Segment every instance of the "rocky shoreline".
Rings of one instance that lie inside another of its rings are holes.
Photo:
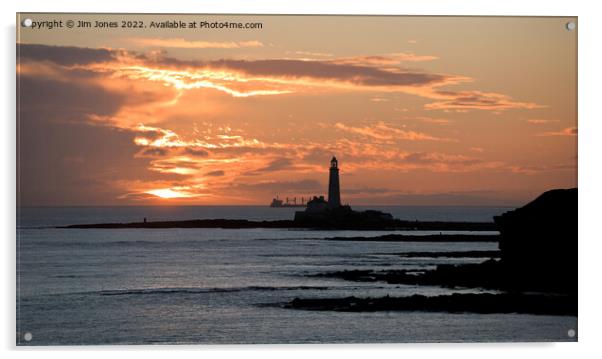
[[[566,295],[520,294],[484,294],[454,294],[428,297],[420,295],[415,295],[404,297],[360,298],[353,297],[339,298],[303,299],[297,298],[284,305],[284,308],[303,310],[333,311],[354,312],[389,311],[418,311],[435,312],[491,314],[496,313],[514,313],[544,315],[562,315],[573,316],[577,315],[577,303],[575,297]]]
[[[422,285],[497,290],[503,292],[498,294],[483,293],[477,294],[454,294],[429,297],[418,295],[402,297],[358,298],[354,297],[338,298],[296,298],[284,305],[284,308],[307,310],[353,311],[436,311],[454,313],[464,312],[479,313],[516,313],[577,316],[578,281],[577,274],[577,188],[547,191],[523,207],[493,218],[501,235],[489,237],[499,242],[499,251],[448,252],[411,252],[397,254],[403,258],[426,256],[475,256],[483,256],[491,258],[479,264],[438,265],[434,270],[348,270],[311,274],[312,277],[336,278],[349,281],[364,282],[384,282],[389,284]],[[393,235],[375,240],[403,241],[409,238]],[[332,238],[332,240],[363,240],[359,238]],[[430,236],[434,242],[438,237],[442,239],[450,236]]]
[[[230,219],[203,219],[201,220],[159,221],[152,222],[112,223],[78,224],[56,227],[67,229],[122,229],[129,228],[152,229],[187,228],[211,228],[234,229],[264,228],[341,230],[421,230],[444,231],[496,231],[494,222],[464,222],[416,221],[394,220],[383,222],[373,222],[355,223],[351,221],[315,223],[308,223],[291,220],[257,221]]]

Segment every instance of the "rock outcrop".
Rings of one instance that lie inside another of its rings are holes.
[[[503,269],[507,276],[512,276],[523,287],[544,288],[552,291],[577,292],[578,226],[578,192],[575,188],[553,190],[545,192],[533,201],[522,207],[493,218],[501,233],[499,245],[501,252],[501,262]]]

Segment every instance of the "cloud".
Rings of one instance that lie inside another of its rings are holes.
[[[198,149],[187,147],[184,150],[185,153],[196,157],[207,157],[209,154],[210,153],[206,150],[202,149]]]
[[[434,73],[418,70],[408,70],[398,65],[403,62],[431,61],[437,58],[433,56],[408,53],[396,53],[384,55],[312,60],[302,59],[260,59],[180,60],[168,57],[162,52],[137,53],[132,51],[19,44],[19,51],[24,54],[22,58],[43,61],[50,61],[62,66],[87,65],[86,71],[93,71],[106,74],[111,74],[115,77],[158,82],[175,88],[180,96],[183,91],[205,88],[224,92],[236,97],[266,96],[296,93],[314,93],[322,91],[359,91],[396,92],[419,96],[436,101],[425,105],[426,109],[463,111],[477,109],[497,112],[510,109],[531,109],[543,107],[534,103],[513,100],[510,96],[491,92],[441,90],[442,87],[471,82],[471,78],[464,76]],[[162,41],[180,46],[207,46],[218,43],[194,42],[170,39],[137,39],[141,41]],[[227,43],[222,46],[242,46],[241,43]],[[251,41],[245,45],[258,45]]]
[[[186,73],[177,73],[180,87],[208,87],[229,93],[234,96],[273,95],[300,92],[306,92],[307,88],[331,88],[337,90],[355,90],[408,93],[436,101],[426,104],[425,108],[433,110],[481,110],[500,111],[512,109],[534,109],[544,107],[536,103],[513,100],[510,96],[497,93],[477,91],[460,91],[440,90],[441,87],[473,81],[468,76],[450,75],[408,70],[394,66],[402,57],[371,56],[328,60],[271,59],[249,60],[226,59],[211,61],[184,61],[167,58],[154,59],[158,65],[183,68],[188,68],[187,72],[202,71],[202,81],[183,83],[180,78]],[[262,89],[252,92],[239,88],[241,80],[247,86],[256,85]],[[153,75],[161,78],[161,73]],[[225,75],[232,72],[233,76]]]
[[[527,119],[526,122],[530,124],[536,125],[540,125],[550,123],[559,122],[559,120],[538,119],[537,119]]]
[[[255,170],[254,172],[270,172],[284,170],[293,168],[294,165],[292,160],[288,158],[279,158],[272,160],[268,165],[261,168]]]
[[[169,152],[167,149],[154,147],[152,148],[145,148],[141,153],[142,156],[157,157],[161,157],[166,156]]]
[[[577,127],[569,127],[563,129],[559,131],[554,131],[546,132],[538,134],[538,136],[542,136],[546,137],[551,136],[576,136],[577,134]]]
[[[24,206],[61,205],[111,204],[123,193],[122,189],[114,185],[113,180],[117,178],[132,178],[136,176],[149,180],[153,175],[144,175],[148,164],[145,160],[135,158],[136,148],[132,146],[131,137],[126,133],[107,127],[92,126],[85,123],[58,123],[39,118],[32,114],[21,114],[19,121],[19,148],[17,160],[18,166],[18,204]],[[78,154],[79,159],[73,160],[73,154]]]
[[[262,42],[254,40],[246,41],[227,41],[223,42],[205,41],[188,40],[181,38],[129,38],[124,41],[139,46],[146,46],[166,48],[200,49],[228,49],[251,48],[263,47],[264,45]]]
[[[331,53],[316,52],[306,51],[286,51],[286,54],[293,54],[305,56],[318,57],[330,57],[335,56]]]
[[[261,167],[245,173],[247,175],[256,175],[276,172],[279,171],[299,171],[306,170],[314,168],[313,166],[309,166],[300,162],[301,161],[291,159],[291,158],[280,157],[271,160],[265,165]],[[274,152],[278,152],[278,150],[274,148]]]
[[[258,191],[272,193],[278,192],[289,193],[295,193],[305,191],[323,191],[324,187],[320,182],[310,179],[305,179],[297,181],[266,181],[254,183],[235,184],[234,189],[238,190],[242,190],[245,192],[251,192]]]
[[[160,53],[135,53],[130,51],[19,44],[20,51],[26,52],[18,68],[20,96],[19,121],[24,134],[19,137],[23,157],[20,182],[24,189],[23,204],[54,204],[118,203],[162,197],[177,200],[211,200],[215,203],[254,201],[277,190],[307,194],[324,189],[316,179],[326,178],[328,161],[333,154],[337,154],[348,177],[365,170],[401,171],[462,172],[509,168],[507,164],[459,154],[428,150],[420,151],[422,143],[398,145],[401,141],[453,141],[432,134],[400,127],[383,121],[367,124],[335,123],[328,139],[320,136],[295,141],[256,131],[251,134],[245,131],[244,123],[255,121],[253,117],[232,120],[239,126],[227,126],[228,117],[241,114],[226,107],[247,106],[250,101],[240,101],[224,94],[240,97],[297,93],[312,96],[318,93],[341,91],[373,91],[374,98],[396,98],[384,92],[408,93],[441,102],[461,98],[462,106],[469,107],[490,97],[497,101],[491,108],[518,105],[507,96],[469,92],[442,91],[440,87],[468,80],[463,77],[401,68],[396,64],[403,58],[359,57],[353,59],[291,60],[282,59],[246,60],[186,61],[171,59]],[[206,118],[223,124],[219,128],[196,125],[195,121]],[[369,191],[360,187],[351,187],[352,191]]]
[[[109,49],[97,48],[87,48],[67,46],[53,46],[37,44],[29,44],[17,43],[17,55],[18,61],[28,60],[39,61],[49,61],[59,65],[67,66],[76,65],[83,65],[95,63],[106,62],[116,60],[115,52]]]
[[[17,83],[17,91],[20,101],[19,112],[33,112],[51,118],[56,121],[76,121],[83,122],[88,120],[90,115],[105,116],[115,114],[127,101],[118,93],[108,91],[100,86],[84,81],[61,81],[40,77],[21,74]]]
[[[562,164],[540,165],[517,165],[508,167],[511,172],[515,173],[531,175],[543,172],[568,171],[576,171],[577,167],[576,164],[566,163],[560,163]]]
[[[418,117],[422,122],[440,125],[447,125],[451,122],[449,119],[437,118],[422,117]]]
[[[425,105],[425,109],[436,110],[467,110],[474,109],[498,111],[512,109],[532,109],[543,108],[544,106],[531,102],[522,102],[513,100],[510,96],[496,93],[489,93],[478,91],[450,91],[436,90],[433,97],[439,99],[438,101]]]
[[[403,62],[417,62],[432,61],[438,59],[438,57],[430,55],[417,55],[413,53],[392,53],[384,55],[378,55],[360,56],[335,59],[331,61],[338,64],[354,64],[363,65],[367,64],[374,65],[396,65]]]
[[[420,152],[413,152],[406,154],[402,155],[400,159],[402,162],[414,164],[434,164],[457,165],[462,165],[469,166],[481,163],[482,160],[462,155],[454,155],[438,153]]]
[[[216,170],[204,174],[204,176],[211,177],[220,177],[225,175],[225,171],[221,170]]]
[[[408,130],[404,130],[390,126],[381,121],[372,126],[357,127],[346,125],[342,123],[337,123],[333,126],[339,130],[371,138],[377,140],[381,140],[390,141],[394,140],[417,141],[449,141],[449,139],[439,138],[425,133]]]
[[[340,63],[328,61],[310,61],[286,59],[246,60],[232,60],[225,59],[196,64],[197,66],[218,69],[226,69],[238,71],[253,76],[268,76],[302,78],[310,78],[314,79],[340,81],[362,86],[419,86],[444,82],[455,77],[423,72],[404,71],[399,69],[391,69],[355,64]]]

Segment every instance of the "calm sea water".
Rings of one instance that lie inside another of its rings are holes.
[[[345,313],[289,310],[277,306],[296,297],[311,298],[354,296],[399,296],[417,294],[431,295],[480,291],[465,289],[449,289],[433,286],[388,285],[381,283],[357,283],[327,278],[313,278],[306,275],[345,269],[386,269],[431,268],[438,264],[480,262],[485,258],[399,258],[396,253],[418,251],[494,250],[496,243],[401,243],[342,241],[324,241],[325,237],[359,235],[354,231],[323,231],[268,229],[235,230],[215,229],[161,229],[69,230],[49,227],[77,223],[140,221],[144,216],[151,220],[206,218],[290,219],[295,209],[275,209],[259,207],[72,207],[68,208],[23,208],[19,210],[17,258],[17,329],[20,345],[227,343],[292,343],[490,341],[568,341],[567,331],[576,327],[577,317],[520,315],[516,314],[492,315],[409,312]],[[508,208],[476,207],[388,207],[383,209],[403,219],[484,221]],[[376,236],[392,232],[362,231],[362,236]],[[32,333],[32,339],[29,343],[22,339],[25,333]]]

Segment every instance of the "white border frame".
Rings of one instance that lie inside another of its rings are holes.
[[[149,1],[104,0],[99,2],[72,2],[65,0],[23,0],[18,3],[3,1],[1,6],[3,54],[0,58],[4,93],[2,104],[3,114],[0,146],[4,167],[0,197],[2,201],[0,220],[2,231],[2,292],[1,298],[2,320],[0,340],[2,349],[10,358],[17,355],[28,358],[39,355],[52,358],[78,358],[83,355],[99,358],[109,355],[120,357],[135,355],[132,351],[144,351],[143,355],[150,359],[161,358],[169,351],[174,350],[184,357],[211,356],[242,356],[254,358],[279,358],[283,355],[293,357],[341,355],[352,358],[361,358],[367,355],[418,355],[422,357],[461,356],[465,358],[504,358],[518,354],[542,355],[551,358],[592,357],[601,355],[600,345],[596,345],[602,331],[598,327],[600,320],[599,300],[602,293],[597,275],[599,258],[602,247],[596,224],[601,201],[600,188],[602,182],[599,157],[602,152],[601,127],[600,95],[602,52],[599,42],[602,37],[602,11],[595,0],[551,0],[539,2],[520,0],[489,1],[467,0],[418,0],[414,1],[388,0],[300,1],[248,0],[192,1],[181,0]],[[15,80],[15,12],[117,12],[191,13],[310,14],[435,15],[475,15],[578,16],[579,36],[579,185],[580,189],[579,208],[579,343],[541,344],[425,344],[381,345],[301,345],[184,346],[132,347],[116,346],[28,348],[15,347],[15,174],[16,167]]]

